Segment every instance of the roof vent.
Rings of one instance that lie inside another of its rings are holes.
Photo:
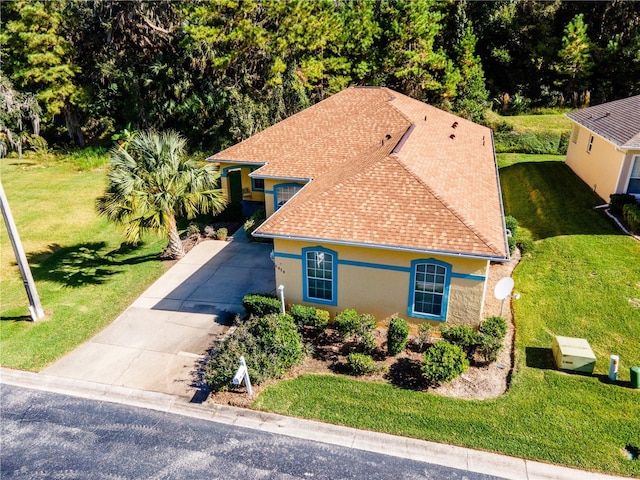
[[[452,124],[452,128],[455,128],[453,129],[457,128],[458,124],[458,122],[456,121]]]
[[[608,117],[612,114],[610,112],[606,112],[605,117]]]
[[[385,136],[386,140],[390,140],[392,138],[390,134],[388,134]]]
[[[484,147],[485,145],[485,136],[482,137],[482,143]]]
[[[425,114],[424,121],[427,121],[427,117]]]
[[[455,134],[452,134],[448,137],[453,140],[454,138],[455,140]]]

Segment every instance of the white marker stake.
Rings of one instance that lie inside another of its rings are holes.
[[[245,381],[247,392],[252,397],[252,388],[245,360],[242,355],[240,358],[240,365],[237,371],[232,380],[233,385],[241,385],[243,380]]]

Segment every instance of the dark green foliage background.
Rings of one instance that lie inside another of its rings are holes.
[[[640,60],[640,10],[634,2],[605,1],[599,2],[482,2],[419,0],[309,0],[289,3],[280,0],[214,1],[148,1],[70,0],[57,2],[8,1],[0,3],[0,35],[3,63],[2,74],[19,93],[36,96],[42,109],[42,135],[53,145],[109,144],[113,135],[125,131],[174,128],[187,136],[193,149],[217,150],[245,138],[351,85],[382,85],[480,122],[489,104],[506,116],[538,107],[571,107],[599,103],[640,93]],[[503,134],[498,140],[512,151],[535,153],[562,153],[566,138]],[[5,115],[2,120],[12,128],[22,128]]]

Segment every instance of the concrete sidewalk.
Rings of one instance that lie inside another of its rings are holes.
[[[262,412],[209,403],[190,403],[185,397],[104,384],[0,368],[0,383],[63,394],[88,399],[138,407],[214,422],[257,430],[399,457],[516,480],[622,480],[622,477],[599,474],[486,452],[420,440],[361,430]]]
[[[215,339],[225,332],[236,313],[243,313],[242,296],[252,292],[267,292],[275,290],[275,275],[273,265],[269,257],[272,246],[248,242],[243,230],[239,230],[231,241],[206,241],[197,245],[150,287],[112,323],[93,338],[42,371],[46,375],[182,396],[190,398],[198,391],[197,367],[203,355]]]

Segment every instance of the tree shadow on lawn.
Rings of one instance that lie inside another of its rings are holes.
[[[521,226],[529,230],[534,240],[563,235],[620,235],[624,234],[601,212],[593,208],[606,203],[563,162],[523,162],[499,169],[504,202],[505,214],[514,216]]]
[[[88,242],[62,248],[59,244],[52,244],[45,250],[38,252],[32,252],[27,255],[32,274],[35,280],[46,281],[51,281],[62,284],[67,287],[76,288],[87,284],[98,285],[105,283],[108,278],[122,271],[121,267],[138,264],[159,259],[156,254],[151,254],[129,257],[134,252],[141,248],[143,244],[133,245],[122,244],[118,249],[103,253],[107,246],[105,242]]]

